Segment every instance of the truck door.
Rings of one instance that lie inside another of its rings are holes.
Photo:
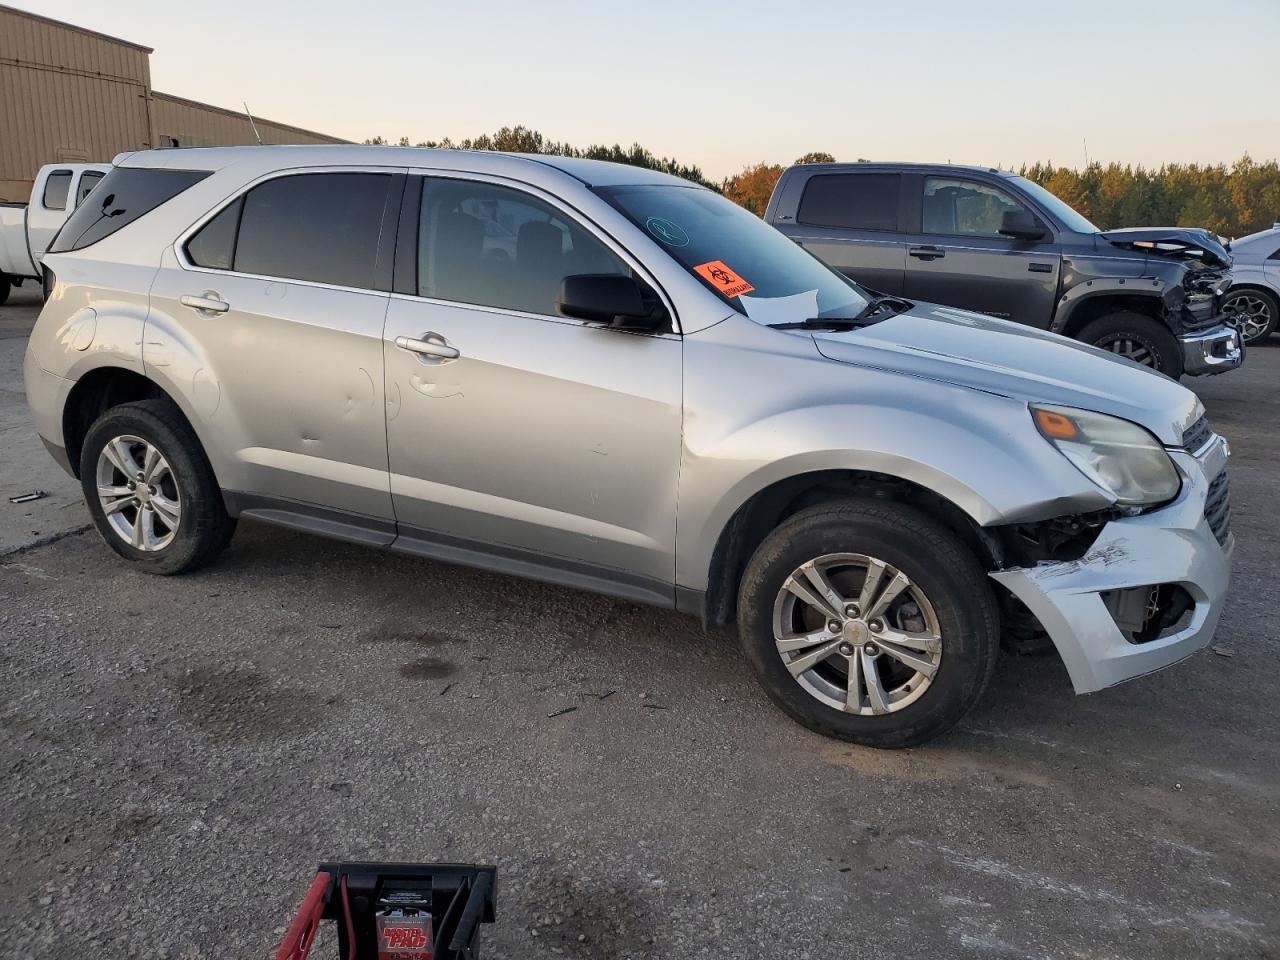
[[[788,205],[795,214],[778,216],[773,223],[775,227],[830,266],[861,284],[880,293],[899,294],[903,291],[907,235],[900,232],[903,176],[897,172],[865,172],[818,174],[804,178],[801,195]]]
[[[910,298],[949,305],[1046,329],[1052,319],[1060,272],[1060,248],[1050,229],[1046,230],[1046,239],[1032,242],[1003,236],[998,232],[1005,211],[1027,209],[1008,190],[964,175],[914,175],[912,193],[917,203],[912,219],[920,228],[907,247],[904,295]]]

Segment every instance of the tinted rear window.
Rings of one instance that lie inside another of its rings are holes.
[[[98,171],[86,171],[82,175],[77,188],[76,197],[76,203],[77,207],[84,200],[105,174]]]
[[[383,213],[392,179],[390,174],[337,173],[290,175],[271,180],[251,190],[244,198],[233,265],[237,272],[371,289],[375,287],[375,268]]]
[[[238,198],[209,221],[187,242],[186,251],[189,259],[197,266],[215,269],[229,270],[233,267],[236,239],[244,198]]]
[[[47,177],[43,197],[43,205],[46,209],[55,210],[62,210],[66,208],[71,181],[73,175],[71,171],[54,171]]]
[[[112,169],[71,216],[55,238],[49,249],[51,253],[79,250],[101,240],[148,213],[208,176],[210,172],[161,169],[116,167]]]
[[[897,230],[901,175],[895,174],[854,173],[812,176],[804,190],[797,215],[797,223],[849,229]]]

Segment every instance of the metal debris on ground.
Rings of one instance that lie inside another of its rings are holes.
[[[16,504],[21,504],[39,500],[48,497],[47,491],[38,490],[8,498],[10,502]]]
[[[1221,657],[1229,658],[1235,656],[1231,649],[1218,645],[1213,645],[1211,649],[1213,653]]]
[[[549,714],[548,713],[548,718],[553,718],[574,712],[579,708],[575,706],[570,706]]]

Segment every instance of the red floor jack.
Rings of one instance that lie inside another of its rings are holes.
[[[322,920],[336,921],[340,960],[477,960],[475,943],[479,924],[495,922],[494,895],[496,871],[493,867],[444,864],[322,863],[275,956],[275,960],[306,960]]]

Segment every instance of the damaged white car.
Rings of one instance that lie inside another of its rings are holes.
[[[915,745],[951,727],[987,688],[1000,644],[1052,643],[1082,694],[1173,664],[1209,642],[1228,587],[1231,547],[1225,441],[1211,430],[1196,396],[1169,378],[1087,345],[983,315],[868,293],[717,193],[644,169],[563,158],[371,147],[323,146],[172,150],[124,155],[57,237],[43,263],[48,298],[25,355],[26,395],[51,454],[78,478],[104,542],[140,570],[173,575],[213,561],[241,517],[675,608],[736,629],[766,691],[786,712],[815,731],[875,746]]]

